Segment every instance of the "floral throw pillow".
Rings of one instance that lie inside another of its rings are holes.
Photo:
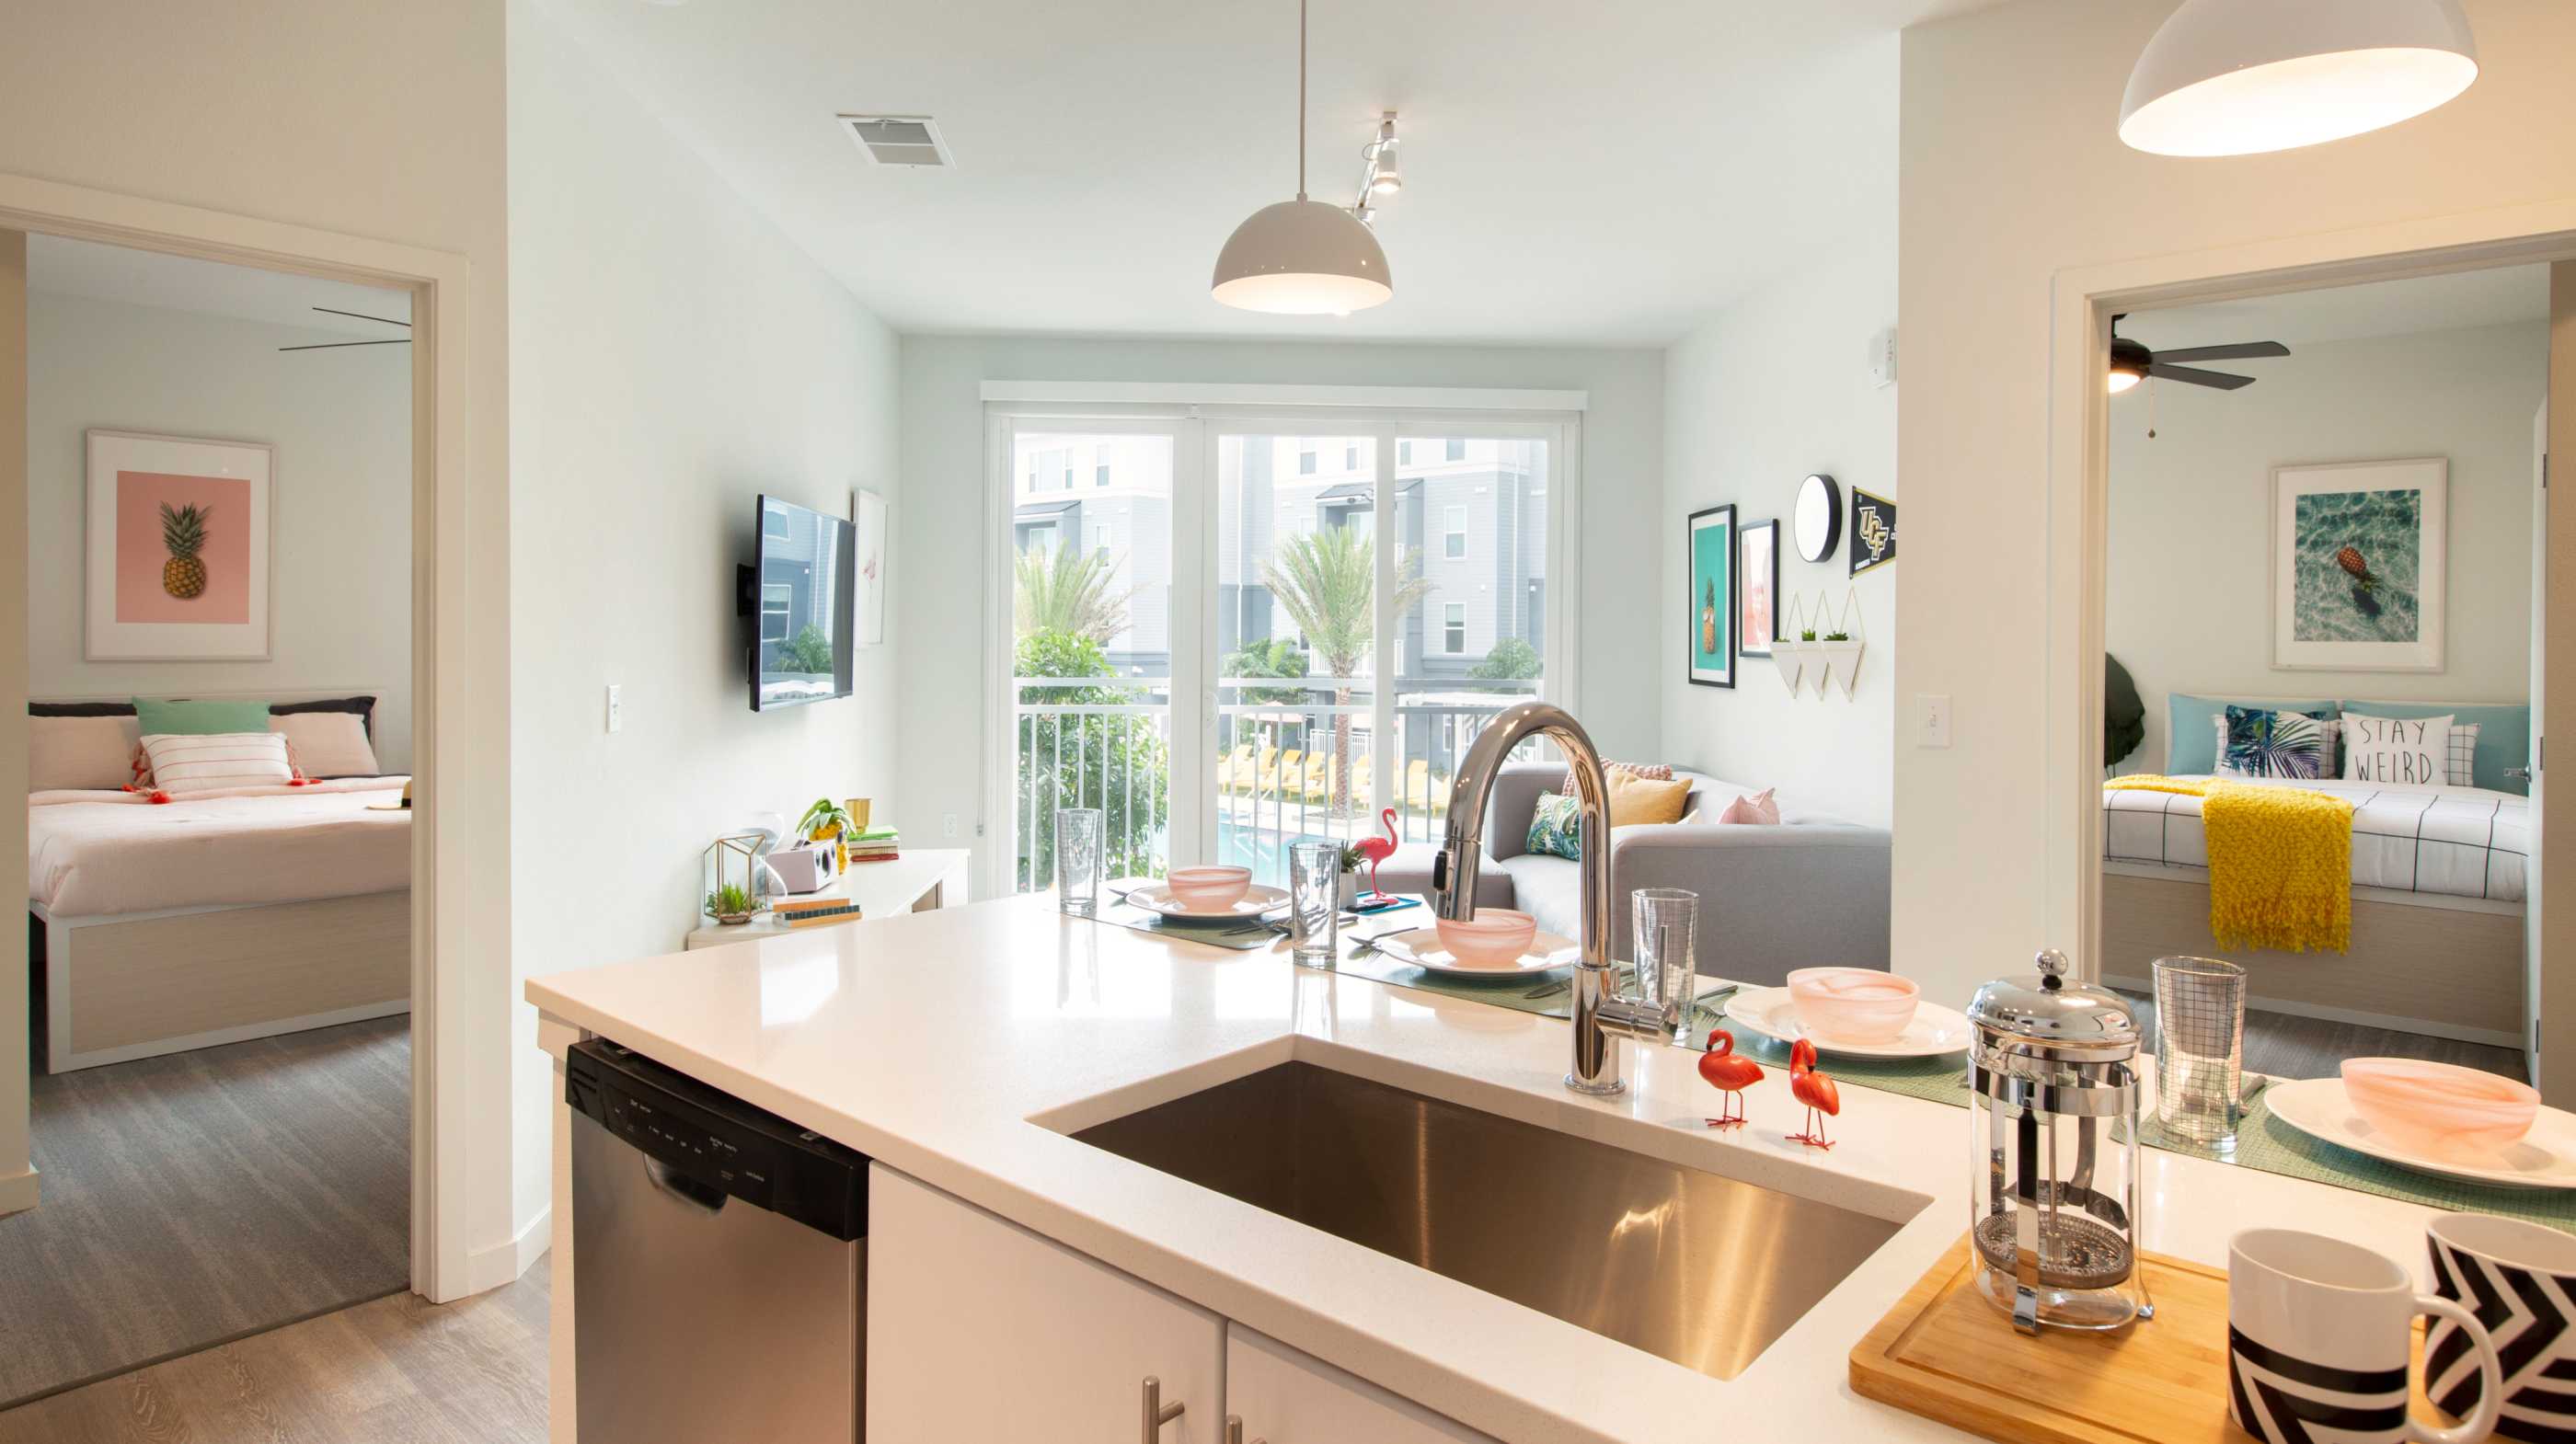
[[[1525,851],[1532,854],[1545,854],[1580,860],[1581,854],[1581,818],[1579,798],[1562,794],[1542,794],[1537,798],[1531,826],[1525,841]]]
[[[2243,708],[2231,705],[2226,708],[2227,745],[2222,756],[2222,770],[2244,776],[2313,779],[2329,775],[2327,731],[2322,720],[2300,713]]]

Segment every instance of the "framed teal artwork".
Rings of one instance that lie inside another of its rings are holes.
[[[1689,680],[1692,684],[1731,688],[1735,685],[1739,577],[1736,564],[1737,506],[1728,503],[1691,514],[1687,533],[1688,631]]]

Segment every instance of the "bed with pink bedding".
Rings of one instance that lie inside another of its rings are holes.
[[[87,791],[40,791],[29,796],[29,897],[49,917],[92,917],[204,906],[245,906],[403,891],[410,885],[410,812],[370,810],[370,805],[398,802],[407,777],[324,780],[304,786],[239,789],[155,804],[139,794]]]

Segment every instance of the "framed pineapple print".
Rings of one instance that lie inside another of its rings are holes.
[[[86,433],[84,656],[90,660],[267,660],[271,655],[273,449],[265,444],[169,437],[93,429]]]
[[[2353,463],[2279,466],[2272,470],[2272,665],[2276,670],[2443,671],[2447,583],[2447,459],[2422,458]]]
[[[1728,503],[1691,514],[1687,531],[1687,642],[1688,679],[1692,684],[1731,688],[1735,685],[1738,610],[1737,507]]]

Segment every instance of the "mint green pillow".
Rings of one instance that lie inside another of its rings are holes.
[[[1547,793],[1539,795],[1534,808],[1532,824],[1525,841],[1525,851],[1532,854],[1545,854],[1580,860],[1581,854],[1581,822],[1580,799],[1573,795]]]
[[[196,735],[269,732],[269,705],[265,701],[155,700],[134,698],[140,735]]]

